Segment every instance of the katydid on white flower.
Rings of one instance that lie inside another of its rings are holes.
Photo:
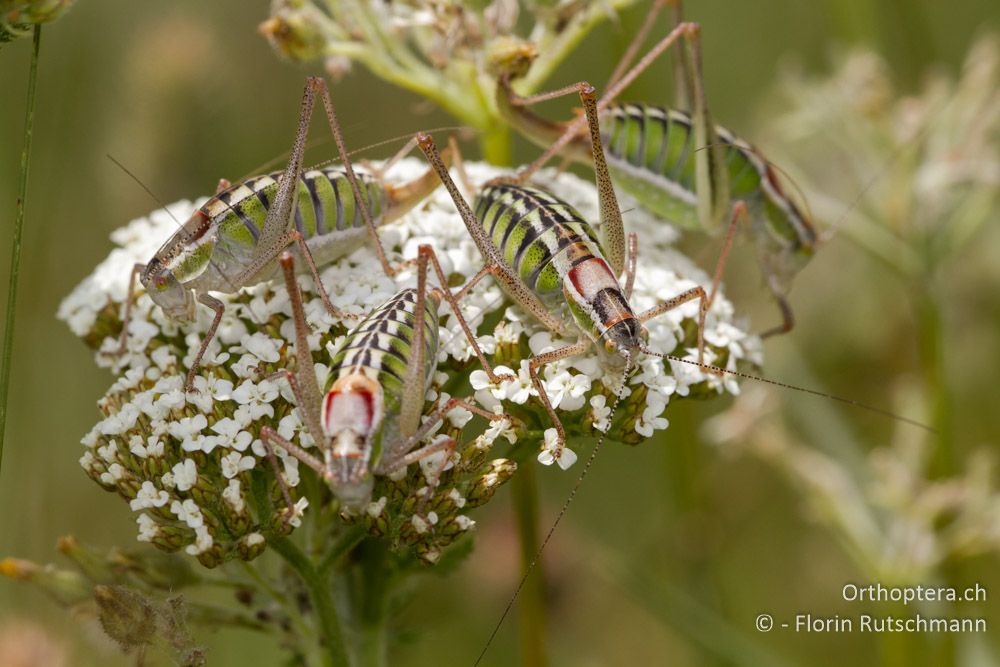
[[[215,196],[207,202],[168,240],[146,264],[136,264],[130,276],[118,354],[126,350],[136,274],[152,300],[171,318],[186,323],[195,320],[197,302],[210,307],[216,314],[187,373],[186,386],[190,390],[199,365],[223,317],[224,305],[209,292],[235,293],[242,288],[268,280],[277,272],[277,256],[292,245],[302,267],[312,274],[325,307],[335,318],[356,320],[359,316],[339,310],[331,301],[320,280],[317,268],[349,253],[371,239],[383,271],[391,277],[404,265],[392,266],[379,240],[377,227],[401,217],[439,185],[432,171],[409,183],[390,185],[380,176],[397,159],[414,146],[412,141],[376,174],[354,173],[326,84],[321,78],[309,77],[306,82],[295,140],[285,171],[253,177],[234,185],[222,180]],[[317,92],[320,96],[344,166],[301,171],[309,125]]]
[[[439,347],[438,308],[442,300],[447,302],[492,383],[498,383],[506,378],[495,375],[447,284],[447,279],[431,246],[420,245],[417,260],[417,288],[402,289],[352,329],[330,361],[330,375],[323,393],[318,387],[307,339],[309,332],[291,253],[283,253],[280,259],[292,307],[295,330],[296,371],[281,371],[291,387],[304,425],[321,452],[319,457],[286,439],[267,425],[260,432],[267,446],[279,446],[319,474],[346,508],[358,511],[370,501],[375,475],[386,475],[440,451],[452,451],[457,443],[449,438],[414,449],[450,411],[459,406],[493,421],[510,418],[503,413],[489,412],[464,399],[450,398],[422,422],[425,396],[436,368]],[[441,286],[427,289],[428,263],[433,267]],[[436,486],[441,469],[428,482]]]
[[[486,266],[461,289],[459,296],[488,274],[492,274],[509,295],[554,334],[579,338],[576,343],[530,358],[528,365],[531,381],[556,431],[556,445],[547,448],[546,460],[557,462],[565,449],[566,433],[538,376],[540,366],[584,353],[595,343],[612,358],[624,362],[623,380],[639,352],[664,357],[648,348],[643,322],[690,301],[699,300],[698,337],[698,364],[707,370],[715,370],[703,364],[703,330],[709,295],[698,285],[637,315],[629,304],[635,276],[637,245],[634,235],[627,243],[621,216],[600,141],[593,142],[593,157],[601,214],[600,237],[586,220],[566,202],[537,188],[522,185],[516,177],[491,180],[478,195],[474,213],[456,187],[431,137],[421,132],[416,139],[452,197],[472,238],[486,261]],[[583,82],[578,87],[593,137],[600,136],[596,106],[596,90]],[[624,288],[617,278],[625,271]]]
[[[817,244],[817,234],[809,219],[785,192],[772,164],[754,147],[724,127],[714,125],[708,109],[702,80],[699,25],[680,21],[680,0],[655,0],[646,20],[616,69],[596,107],[605,131],[599,136],[607,156],[608,167],[618,186],[635,197],[644,207],[679,227],[713,234],[721,230],[728,215],[730,222],[708,301],[714,299],[737,224],[746,219],[764,279],[781,312],[782,323],[762,333],[763,337],[792,330],[795,318],[786,298],[792,277],[811,259]],[[556,154],[592,164],[584,117],[567,123],[551,122],[532,113],[527,106],[573,92],[576,85],[527,97],[518,96],[512,88],[513,70],[500,73],[496,102],[506,120],[546,151],[519,174],[523,181]],[[693,106],[688,112],[650,104],[614,102],[621,92],[660,55],[673,47],[680,96]],[[629,70],[631,63],[650,30],[659,11],[667,4],[673,5],[676,26]]]

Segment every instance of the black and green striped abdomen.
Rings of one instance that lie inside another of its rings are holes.
[[[363,228],[365,224],[363,215],[357,206],[348,179],[340,169],[330,167],[319,170],[309,170],[301,176],[293,222],[294,227],[307,239],[343,231]],[[252,177],[225,190],[206,202],[201,211],[230,242],[235,241],[247,247],[254,247],[261,234],[269,210],[277,195],[279,178],[282,172],[275,172],[265,175]],[[370,207],[373,219],[377,225],[386,206],[386,193],[380,182],[370,175],[357,173],[359,186]]]
[[[576,250],[573,257],[601,255],[600,246],[594,229],[572,206],[551,194],[535,188],[508,184],[497,184],[486,187],[476,199],[475,207],[477,219],[507,262],[530,289],[544,298],[561,291],[564,276],[571,267],[564,251],[572,245]]]
[[[332,358],[329,378],[325,390],[327,392],[339,377],[353,373],[361,372],[378,382],[383,388],[387,411],[397,411],[403,393],[408,364],[413,354],[412,344],[413,340],[417,294],[415,289],[409,288],[401,291],[373,312],[347,334],[346,339]],[[423,392],[436,367],[438,347],[438,332],[437,299],[427,296],[423,320],[425,347],[424,362],[425,366],[424,385],[410,390]]]
[[[650,105],[628,103],[609,106],[603,119],[605,131],[602,137],[607,152],[614,161],[623,163],[666,180],[693,195],[696,190],[695,164],[697,152],[691,118],[689,113]],[[723,146],[723,156],[730,185],[731,199],[745,199],[759,196],[762,176],[759,167],[751,157],[752,148],[737,139],[726,128],[716,127],[716,131]]]
[[[695,146],[695,134],[690,113],[645,104],[624,103],[609,105],[602,115],[602,138],[615,181],[654,213],[680,226],[695,229],[702,228],[697,209],[696,158],[701,147]],[[716,125],[715,131],[721,146],[722,173],[728,180],[729,202],[744,201],[757,221],[767,227],[761,230],[785,253],[811,252],[816,238],[815,231],[791,199],[787,197],[768,161],[752,146],[725,128]],[[715,178],[718,170],[710,168],[710,178]]]

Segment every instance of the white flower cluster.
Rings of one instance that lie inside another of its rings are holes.
[[[189,529],[183,544],[191,554],[204,554],[213,547],[213,524],[191,498],[214,491],[224,511],[250,528],[246,495],[250,472],[267,462],[259,432],[264,422],[303,447],[312,447],[287,383],[267,376],[291,357],[294,330],[289,299],[280,280],[245,288],[239,295],[215,295],[226,303],[226,312],[191,393],[183,391],[183,377],[212,318],[210,310],[199,306],[197,322],[181,330],[143,293],[135,300],[125,355],[115,355],[119,342],[111,322],[117,322],[133,264],[146,261],[198,204],[179,202],[114,232],[112,238],[120,246],[60,304],[58,316],[98,351],[96,360],[119,375],[101,404],[106,416],[82,441],[88,450],[80,462],[100,483],[125,495],[139,515],[140,540],[154,540],[164,532],[152,515],[173,520]],[[483,262],[444,188],[440,188],[404,220],[381,229],[384,245],[403,257],[414,257],[420,244],[432,244],[446,273],[471,278]],[[673,231],[625,201],[628,228],[643,239],[632,304],[638,312],[709,279],[705,274],[665,245]],[[576,412],[600,429],[610,428],[610,395],[621,385],[621,369],[606,368],[593,352],[545,366],[542,379],[554,407],[564,413]],[[703,376],[695,366],[672,363],[669,374],[657,358],[640,358],[623,397],[642,387],[645,401],[635,409],[634,432],[644,438],[668,425],[663,413],[672,395],[686,396],[692,385],[706,383],[713,391],[738,391],[730,377]],[[322,278],[333,303],[348,312],[368,313],[403,287],[415,285],[415,270],[404,271],[393,280],[379,271],[374,251],[365,246],[321,271]],[[730,369],[743,359],[759,364],[759,341],[733,324],[733,306],[719,295],[707,315],[708,362],[723,349]],[[486,353],[523,344],[534,355],[575,341],[558,340],[517,307],[508,307],[491,334],[478,337]],[[498,386],[489,383],[483,370],[475,370],[469,380],[478,402],[486,408],[503,412],[531,402],[541,412],[523,358],[516,368],[496,368],[517,378]],[[694,359],[696,350],[676,351],[698,310],[694,301],[648,322],[650,349]],[[314,295],[311,278],[301,275],[313,349],[333,351],[340,340],[326,333],[352,323],[335,321]],[[597,220],[595,188],[570,174],[543,173],[540,184],[575,205],[587,219]],[[496,284],[487,279],[460,303],[474,329],[487,314],[504,307],[505,299]],[[460,366],[475,355],[443,305],[439,363]],[[518,435],[508,419],[491,424],[474,442],[484,451],[500,436],[513,443]],[[549,428],[538,460],[568,467],[576,457],[570,449],[553,456],[554,430]],[[420,176],[427,166],[411,158],[396,165],[389,178],[404,181]],[[294,488],[299,482],[299,460],[278,450],[286,484]],[[469,164],[470,176],[478,184],[500,173],[491,167]],[[450,427],[461,429],[473,415],[458,408],[449,415]],[[329,370],[325,365],[315,365],[321,386]],[[205,480],[220,478],[224,487],[213,491]],[[446,401],[448,395],[435,388],[429,398]],[[592,394],[595,381],[600,381],[605,393]],[[420,520],[426,530],[433,525],[425,514]],[[440,372],[437,385],[449,380],[449,374]],[[473,526],[472,520],[462,516],[460,525]]]

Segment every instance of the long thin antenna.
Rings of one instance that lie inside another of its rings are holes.
[[[127,175],[154,200],[160,208],[162,208],[174,221],[179,228],[183,226],[181,222],[168,210],[166,205],[162,201],[137,175],[125,166],[109,153],[105,156]]]
[[[631,366],[631,356],[627,353],[623,352],[626,361],[622,377],[622,382],[611,409],[608,419],[608,428],[600,436],[568,496],[521,578],[514,592],[508,601],[502,613],[475,662],[474,667],[479,665],[506,618],[509,614],[516,600],[530,575],[539,561],[544,550],[577,494],[585,477],[591,468],[605,439],[613,421],[615,412],[623,396],[626,383]]]
[[[352,157],[383,146],[397,143],[403,140],[411,140],[414,133],[410,133],[399,135],[348,151],[347,156]],[[273,165],[280,162],[291,154],[289,149],[281,154],[259,165],[239,180],[243,180],[254,174],[260,173],[268,169]],[[479,132],[474,127],[460,125],[458,126],[444,126],[426,130],[427,133],[446,132]],[[338,157],[332,157],[308,167],[304,167],[303,171],[320,168],[327,165],[342,163]],[[334,140],[332,136],[314,140],[306,145],[306,150],[327,144]]]
[[[147,193],[156,203],[174,222],[179,229],[183,229],[183,223],[180,222],[163,202],[137,175],[108,153],[106,157],[127,175]],[[234,293],[240,290],[233,284],[209,257],[209,263],[215,267],[219,275],[223,277],[229,285]],[[227,202],[227,206],[232,207]],[[134,280],[134,274],[131,279]]]
[[[730,370],[716,366],[678,357],[673,355],[654,352],[643,346],[641,351],[652,356],[695,366],[703,370],[707,370],[715,373],[739,377],[783,388],[802,392],[836,401],[875,413],[922,429],[934,434],[939,433],[936,429],[920,422],[884,409],[851,399],[818,390],[807,388],[738,371]]]

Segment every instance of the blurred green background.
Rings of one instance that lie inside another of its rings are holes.
[[[218,178],[246,176],[288,149],[305,74],[320,72],[281,62],[255,28],[268,15],[265,2],[134,3],[82,0],[67,16],[43,30],[34,150],[23,255],[10,414],[0,485],[0,553],[45,562],[56,560],[55,539],[65,533],[102,547],[134,543],[135,521],[119,499],[99,490],[78,468],[79,439],[96,420],[96,402],[112,379],[54,316],[59,301],[109,252],[108,232],[156,207],[155,202],[105,157],[110,154],[133,170],[164,203],[211,193]],[[836,531],[829,530],[807,492],[751,447],[707,444],[700,426],[725,408],[724,403],[671,406],[669,431],[637,448],[606,448],[544,558],[551,589],[549,647],[553,665],[661,664],[684,665],[999,664],[996,633],[979,637],[902,635],[757,633],[752,623],[762,611],[786,621],[798,613],[849,615],[865,610],[840,599],[846,582],[875,583]],[[790,64],[817,75],[830,71],[832,55],[849,45],[865,46],[884,56],[902,93],[916,91],[931,67],[955,75],[975,34],[1000,27],[1000,6],[994,1],[796,0],[688,0],[685,16],[703,25],[706,89],[717,120],[752,140],[769,124],[776,73]],[[798,278],[792,297],[800,325],[792,334],[767,341],[766,375],[912,413],[905,393],[921,374],[917,315],[908,296],[912,288],[841,236],[836,236]],[[996,410],[997,328],[1000,323],[1000,236],[989,223],[959,260],[929,279],[939,295],[948,431],[958,473],[976,448],[995,448],[1000,422]],[[501,498],[478,516],[477,549],[458,574],[445,579],[429,575],[414,589],[392,664],[472,664],[519,577],[510,505]],[[772,392],[774,433],[842,462],[863,480],[870,450],[918,437],[892,421],[794,392]],[[421,99],[391,87],[358,67],[332,90],[351,147],[454,122]],[[29,39],[0,48],[0,275],[6,275],[21,142]],[[68,664],[128,664],[88,621],[77,623],[31,588],[0,580],[0,638],[15,622],[36,622],[72,655]],[[583,78],[603,84],[647,7],[642,2],[617,25],[603,24],[549,82],[556,86]],[[197,638],[210,649],[210,665],[273,664],[280,655],[265,639],[227,631]],[[737,258],[727,278],[728,292],[761,329],[775,318],[748,257]],[[992,593],[1000,590],[996,555],[952,559],[922,584],[981,582]],[[575,480],[575,472],[539,471],[546,527]],[[669,103],[665,63],[638,82],[628,97]],[[510,618],[483,664],[511,664],[516,659],[516,619]],[[685,248],[705,266],[713,262],[718,245],[697,236]],[[1000,622],[994,604],[940,609]],[[537,153],[520,141],[515,155],[525,161]],[[309,154],[315,163],[331,152],[325,147]],[[809,174],[809,164],[791,164],[792,173]],[[849,203],[861,194],[839,192]]]

